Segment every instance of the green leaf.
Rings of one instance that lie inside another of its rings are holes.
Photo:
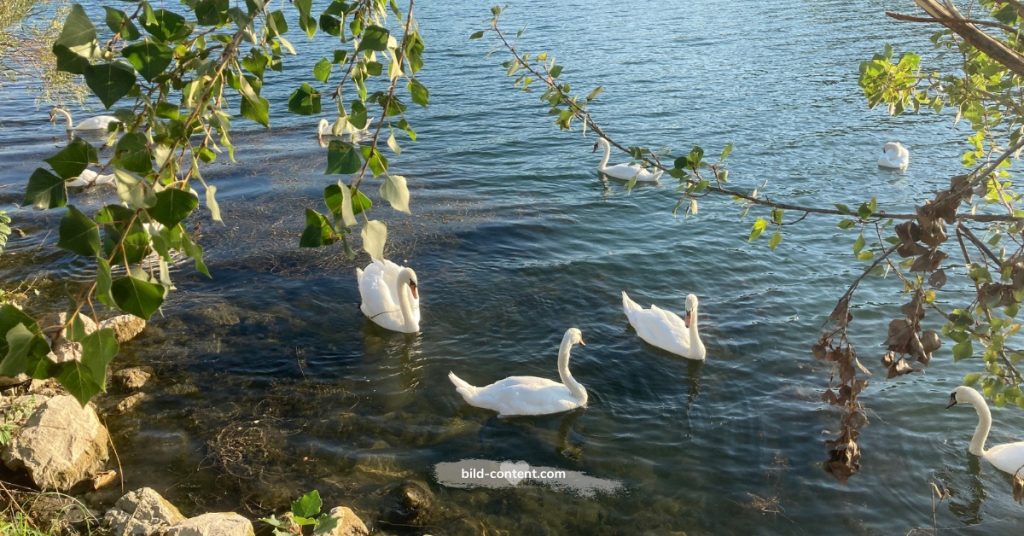
[[[54,43],[60,45],[73,49],[80,46],[91,44],[97,38],[95,28],[81,5],[77,4],[73,4],[67,18],[64,23],[60,34]]]
[[[135,216],[135,211],[118,204],[112,204],[106,206],[97,213],[95,220],[103,229],[103,251],[105,256],[112,257],[115,264],[133,264],[141,261],[148,254],[151,239],[139,220]]]
[[[970,358],[973,354],[973,348],[971,339],[967,338],[955,345],[952,350],[954,359],[955,361],[959,361],[963,359]]]
[[[110,307],[115,307],[116,305],[111,294],[111,289],[112,279],[111,268],[107,260],[102,258],[97,258],[97,269],[96,284],[95,294],[98,301]]]
[[[244,117],[261,124],[266,127],[269,127],[269,102],[261,96],[255,95],[254,99],[245,96],[241,101],[240,113]]]
[[[127,41],[133,41],[139,38],[141,34],[137,28],[123,11],[113,8],[104,6],[106,17],[105,21],[109,29],[113,32],[120,32],[123,39]]]
[[[322,14],[319,18],[319,26],[322,31],[332,36],[339,37],[342,33],[342,27],[341,20],[337,17],[326,14]]]
[[[173,227],[183,220],[197,208],[199,204],[198,198],[190,192],[176,188],[168,188],[156,194],[156,205],[148,211],[152,218],[167,227]]]
[[[100,250],[100,236],[97,224],[73,206],[69,204],[66,215],[62,218],[59,228],[59,239],[57,246],[83,256],[96,256]]]
[[[328,147],[327,169],[324,174],[349,174],[358,172],[362,165],[359,154],[351,144],[340,140],[331,140]]]
[[[213,185],[207,185],[205,191],[205,199],[207,208],[211,211],[211,219],[214,221],[223,223],[218,203],[216,197],[217,187]]]
[[[109,328],[100,329],[85,337],[82,342],[82,356],[81,361],[70,361],[62,363],[56,366],[56,376],[62,386],[84,406],[96,395],[101,392],[105,392],[105,385],[107,367],[110,361],[115,357],[120,349],[113,330]]]
[[[344,196],[341,185],[337,183],[326,187],[324,191],[324,197],[325,203],[335,218],[344,220],[343,208]],[[361,191],[357,190],[353,192],[349,187],[345,186],[345,188],[349,188],[350,196],[349,194],[353,217],[372,207],[372,201]],[[354,221],[350,222],[346,222],[346,225],[355,225]]]
[[[228,20],[229,0],[200,0],[195,6],[195,12],[198,24],[206,26],[219,26],[227,23]]]
[[[204,261],[203,255],[204,251],[201,245],[194,242],[187,233],[182,233],[181,238],[181,249],[190,257],[194,260],[196,270],[209,278],[212,277]]]
[[[78,176],[87,168],[89,164],[98,162],[98,157],[96,149],[90,144],[77,137],[66,146],[53,156],[45,160],[60,177],[64,179],[69,179]]]
[[[845,219],[840,221],[837,225],[840,228],[845,230],[851,228],[856,225],[856,221],[849,219]]]
[[[780,232],[776,231],[771,237],[769,241],[769,246],[772,251],[776,249],[781,242],[782,236]]]
[[[409,203],[410,196],[408,191],[406,177],[399,175],[386,175],[383,183],[380,188],[379,192],[382,198],[388,201],[395,210],[410,214]]]
[[[270,13],[267,18],[268,29],[271,36],[277,36],[286,34],[288,30],[288,26],[286,18],[282,10],[277,10]]]
[[[728,143],[723,149],[720,155],[719,160],[724,161],[731,153],[733,149],[733,143]]]
[[[477,31],[471,34],[469,38],[470,40],[474,40],[479,39],[483,36],[485,32],[482,29],[481,31]]]
[[[146,12],[142,18],[144,29],[155,38],[161,41],[168,42],[176,41],[188,36],[192,30],[191,26],[187,24],[184,17],[168,10],[162,9],[153,10],[147,6]]]
[[[585,96],[588,103],[594,100],[598,95],[604,91],[603,86],[598,86]]]
[[[767,222],[765,219],[758,217],[752,227],[751,233],[748,238],[748,242],[752,242],[760,236],[767,227]]]
[[[314,78],[322,82],[327,82],[331,74],[333,66],[332,62],[326,58],[321,58],[316,64],[313,69]]]
[[[859,254],[865,245],[865,239],[862,232],[855,241],[853,245],[853,252],[855,255]]]
[[[61,207],[66,205],[67,193],[64,179],[61,178],[42,168],[37,168],[30,177],[25,192],[24,204],[29,204],[41,209]]]
[[[322,500],[317,490],[313,490],[298,499],[291,504],[291,510],[294,515],[301,517],[312,518],[320,513],[322,506]]]
[[[152,171],[152,157],[147,138],[142,132],[131,132],[124,134],[117,143],[115,147],[113,162],[115,166],[128,171],[145,174]]]
[[[385,224],[377,220],[370,220],[364,226],[361,232],[363,249],[375,260],[380,260],[384,258],[383,252],[387,236],[387,228]]]
[[[348,122],[358,129],[362,129],[366,127],[367,123],[367,111],[364,103],[358,100],[352,100],[350,107],[350,113],[348,117]]]
[[[300,238],[299,247],[318,247],[332,244],[337,241],[338,237],[332,226],[325,216],[314,210],[310,209],[306,209],[305,214],[306,222],[306,226]]]
[[[386,51],[388,38],[390,34],[388,30],[380,26],[372,25],[364,28],[357,51],[371,50],[374,51]]]
[[[289,111],[302,115],[313,115],[321,112],[321,94],[314,88],[306,83],[304,83],[290,95],[288,103]]]
[[[151,81],[164,72],[172,60],[172,52],[170,48],[146,37],[145,40],[125,47],[122,51],[123,55],[146,81]]]
[[[417,80],[414,78],[410,78],[407,86],[413,102],[421,106],[426,107],[429,101],[429,92],[427,88]]]
[[[847,205],[839,203],[836,203],[835,206],[838,211],[842,214],[851,214],[849,207]]]
[[[89,66],[84,72],[86,84],[108,109],[129,92],[136,82],[135,71],[127,65],[119,62],[109,62]]]
[[[31,373],[38,366],[38,361],[43,360],[49,351],[49,347],[45,339],[39,334],[30,329],[23,323],[19,323],[5,332],[5,344],[6,352],[0,364],[0,375],[4,376],[13,377],[21,373]]]
[[[148,321],[151,316],[162,304],[166,291],[165,287],[130,276],[125,276],[112,281],[111,292],[114,300],[118,307],[125,312],[136,316]]]

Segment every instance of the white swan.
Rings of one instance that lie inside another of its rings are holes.
[[[688,294],[686,301],[686,314],[684,319],[673,313],[652,305],[650,309],[645,309],[629,298],[625,291],[622,292],[623,309],[630,323],[642,339],[652,345],[689,359],[704,360],[706,356],[706,349],[699,335],[697,318],[698,300],[694,294]]]
[[[997,445],[986,451],[985,444],[992,425],[992,417],[988,406],[981,394],[971,387],[959,386],[951,394],[947,409],[959,403],[965,403],[974,407],[979,417],[979,421],[968,449],[971,454],[981,457],[1003,472],[1014,474],[1024,465],[1024,441]]]
[[[600,144],[604,146],[604,155],[602,160],[598,167],[599,172],[616,179],[625,180],[633,180],[635,176],[637,182],[658,182],[664,171],[659,169],[657,172],[653,173],[638,164],[619,164],[608,167],[607,165],[610,158],[611,148],[610,144],[605,138],[599,137],[595,143],[594,148],[595,152]]]
[[[896,169],[902,171],[907,169],[910,157],[909,152],[903,145],[898,142],[888,142],[882,147],[883,155],[878,161],[878,166],[883,168],[892,169]]]
[[[388,260],[375,260],[364,269],[356,269],[356,273],[361,300],[361,311],[372,321],[380,326],[390,330],[406,333],[416,333],[420,331],[420,318],[418,284],[416,273],[410,268],[400,266]]]
[[[322,118],[318,124],[317,133],[317,140],[319,145],[323,148],[329,147],[329,139],[334,138],[339,139],[343,136],[333,134],[333,125],[326,119]],[[357,143],[365,139],[369,136],[368,132],[369,124],[362,129],[356,129],[346,124],[342,134],[348,134],[351,143]]]
[[[581,331],[576,328],[569,328],[564,335],[558,352],[558,367],[561,383],[544,378],[529,376],[512,376],[483,387],[477,387],[469,384],[450,371],[449,378],[465,401],[472,406],[497,411],[500,417],[523,415],[544,415],[563,412],[587,406],[588,396],[585,388],[572,377],[568,367],[571,348],[575,343],[585,346]]]
[[[71,187],[87,187],[106,184],[115,184],[115,178],[114,174],[101,174],[89,169],[85,169],[77,176],[66,181],[66,186]]]
[[[55,122],[58,114],[64,115],[66,122],[66,129],[69,131],[107,131],[110,124],[120,121],[115,117],[108,115],[101,115],[84,120],[77,125],[74,125],[70,112],[60,107],[55,107],[50,111],[49,116],[50,122]]]

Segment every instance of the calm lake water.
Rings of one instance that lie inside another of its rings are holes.
[[[947,344],[926,373],[887,381],[880,366],[864,399],[872,421],[862,434],[862,472],[842,485],[822,471],[827,434],[837,426],[837,414],[818,400],[829,370],[809,355],[822,321],[861,266],[849,253],[855,235],[837,230],[832,220],[812,217],[788,231],[778,251],[745,242],[752,221],[727,199],[705,199],[697,218],[673,218],[676,196],[670,183],[632,190],[598,179],[592,136],[558,132],[534,96],[514,91],[488,41],[467,42],[468,34],[487,25],[489,3],[454,1],[416,4],[428,51],[422,79],[431,91],[431,107],[409,115],[419,135],[391,165],[410,180],[414,217],[378,210],[390,225],[389,257],[415,267],[422,291],[423,333],[415,337],[381,331],[362,318],[353,268],[338,248],[299,250],[304,207],[321,209],[326,155],[313,140],[316,118],[281,116],[269,131],[238,120],[239,165],[215,165],[208,175],[218,187],[225,225],[200,217],[211,281],[185,264],[176,269],[177,289],[142,337],[124,347],[114,366],[149,365],[157,375],[134,414],[108,417],[129,489],[149,484],[192,513],[218,508],[261,514],[314,487],[332,504],[349,504],[371,522],[388,487],[405,480],[423,481],[438,498],[426,532],[437,534],[899,534],[934,525],[961,534],[1020,534],[1024,513],[1011,499],[1008,478],[967,454],[975,412],[943,409],[950,391],[977,363],[953,364]],[[699,142],[712,155],[732,141],[731,178],[736,186],[808,203],[859,203],[877,194],[880,207],[897,210],[943,186],[958,171],[963,134],[947,115],[892,117],[867,108],[856,82],[858,63],[892,43],[900,50],[930,51],[927,28],[890,22],[885,9],[913,9],[910,2],[775,1],[545,2],[518,0],[506,12],[507,29],[528,28],[521,48],[555,53],[575,88],[606,87],[592,113],[620,142],[682,151]],[[13,239],[0,261],[0,277],[9,285],[26,277],[85,278],[92,267],[55,248],[58,212],[44,213],[13,207],[31,170],[64,142],[30,92],[16,85],[0,88],[0,190],[23,237]],[[556,346],[569,326],[582,328],[588,346],[574,350],[571,370],[590,393],[590,408],[570,415],[503,420],[465,405],[445,377],[450,370],[478,385],[519,373],[555,378]],[[588,497],[531,485],[497,490],[445,488],[434,477],[435,464],[472,458],[556,467],[622,483],[620,491]],[[696,364],[644,345],[629,328],[619,306],[623,288],[639,301],[681,311],[687,292],[699,295],[707,363]],[[855,335],[864,362],[875,368],[900,287],[896,279],[874,279],[858,292]],[[329,47],[294,35],[293,44],[311,53],[264,89],[276,107]],[[900,139],[913,153],[909,171],[897,175],[875,167],[882,143]],[[1017,409],[995,409],[994,441],[1019,440],[1024,415]],[[111,193],[78,193],[73,202],[94,211]],[[954,497],[933,509],[929,483],[947,485]],[[61,284],[43,284],[45,297],[66,296]]]

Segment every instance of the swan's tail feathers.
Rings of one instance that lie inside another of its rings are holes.
[[[361,284],[363,277],[364,273],[362,269],[360,268],[356,268],[355,272],[357,280],[357,285]]]
[[[631,314],[642,310],[641,306],[629,298],[625,291],[622,291],[622,295],[623,309],[625,314],[630,318]]]
[[[469,384],[457,376],[453,372],[449,372],[449,378],[456,388],[456,390],[468,403],[478,392],[478,388]]]

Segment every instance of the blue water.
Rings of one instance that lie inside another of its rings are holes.
[[[388,256],[416,268],[423,297],[423,333],[415,338],[381,331],[360,316],[353,267],[337,249],[299,250],[303,207],[322,209],[325,154],[314,142],[315,119],[281,115],[268,132],[238,120],[238,165],[216,165],[206,175],[219,187],[224,226],[200,216],[211,281],[182,264],[174,272],[178,287],[142,338],[126,347],[114,365],[152,365],[157,377],[135,414],[108,418],[129,489],[151,484],[192,514],[211,507],[263,513],[314,487],[331,503],[347,503],[372,522],[385,489],[402,480],[426,481],[440,504],[424,531],[436,534],[821,534],[899,534],[934,526],[965,534],[1011,534],[1024,530],[1020,507],[1011,501],[1009,479],[965,452],[976,420],[973,411],[942,410],[953,386],[978,363],[953,364],[947,346],[926,372],[888,381],[878,364],[887,321],[897,312],[899,281],[869,278],[857,293],[854,336],[863,360],[877,372],[863,398],[871,422],[861,435],[862,471],[842,485],[821,470],[825,439],[838,425],[838,415],[818,400],[830,371],[808,352],[835,300],[863,267],[849,253],[855,235],[836,229],[832,219],[812,216],[791,228],[777,251],[745,241],[753,218],[728,199],[704,198],[697,217],[672,217],[676,195],[670,183],[626,191],[623,184],[598,179],[591,135],[558,132],[535,95],[513,90],[489,41],[468,42],[468,34],[487,25],[488,6],[474,2],[424,2],[416,7],[427,47],[422,81],[431,89],[431,107],[409,114],[420,141],[406,143],[391,167],[410,179],[413,217],[378,210],[390,226]],[[928,28],[891,22],[885,9],[912,9],[911,2],[617,2],[599,0],[552,3],[525,1],[511,3],[505,28],[527,27],[521,49],[552,52],[566,67],[563,76],[583,93],[600,84],[606,89],[590,110],[619,142],[681,152],[698,142],[712,155],[733,142],[730,181],[738,188],[809,204],[859,203],[874,195],[885,210],[905,209],[958,174],[964,134],[947,114],[892,117],[867,108],[856,82],[858,63],[892,43],[900,50],[929,51]],[[477,385],[520,373],[554,378],[556,346],[569,326],[582,328],[588,346],[574,350],[571,370],[590,392],[590,407],[573,415],[504,420],[464,405],[446,378],[450,369]],[[622,483],[623,491],[588,498],[533,485],[497,490],[447,488],[433,479],[435,464],[471,458],[516,461],[571,470]],[[0,190],[13,203],[32,169],[62,142],[29,90],[3,87]],[[639,301],[681,310],[687,292],[699,295],[707,362],[699,365],[646,346],[628,327],[618,301],[623,288]],[[9,209],[25,236],[13,239],[0,264],[2,279],[87,277],[90,267],[54,248],[56,214]],[[276,107],[329,46],[292,36],[303,57],[263,90]],[[882,143],[900,139],[913,154],[909,171],[895,175],[874,166]],[[994,441],[1019,440],[1024,418],[1018,409],[995,409]],[[954,497],[933,507],[930,482],[949,487]],[[97,191],[74,200],[80,206],[97,208],[106,197]],[[50,296],[62,285],[42,281]]]

